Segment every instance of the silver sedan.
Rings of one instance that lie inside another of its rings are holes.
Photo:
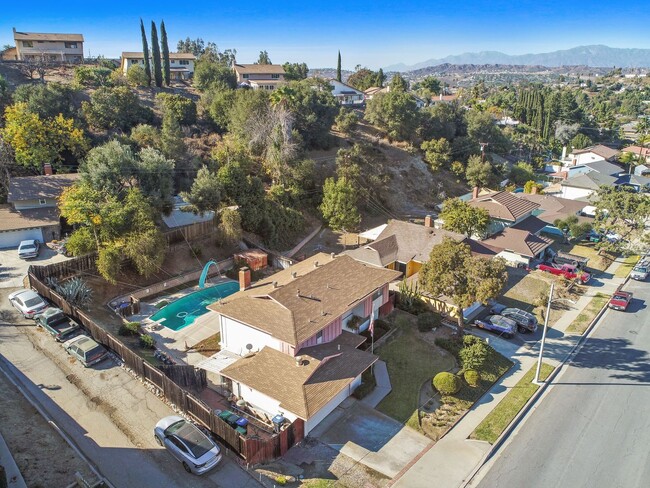
[[[193,424],[178,416],[169,416],[159,420],[154,429],[154,436],[157,443],[165,448],[179,461],[187,472],[199,475],[203,474],[216,466],[222,458],[220,447]]]

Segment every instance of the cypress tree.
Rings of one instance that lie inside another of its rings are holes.
[[[338,58],[336,76],[336,80],[340,82],[342,81],[341,61],[341,57],[340,50],[338,52]]]
[[[142,19],[141,20],[141,32],[143,49],[144,63],[144,68],[147,80],[147,86],[151,86],[151,73],[148,44],[146,35],[145,30]]]
[[[383,88],[383,85],[385,80],[385,76],[382,68],[379,68],[378,75],[378,87]]]
[[[151,25],[151,37],[152,49],[153,71],[154,80],[157,87],[162,87],[162,81],[161,58],[157,30],[155,23],[152,20]]]
[[[162,62],[162,68],[164,81],[165,85],[169,86],[170,82],[170,67],[169,50],[167,36],[164,21],[164,19],[161,23],[161,40]]]

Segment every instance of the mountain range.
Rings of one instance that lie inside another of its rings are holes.
[[[439,59],[431,59],[409,66],[402,63],[384,67],[384,71],[410,71],[442,64],[473,64],[477,65],[492,64],[517,65],[537,65],[550,67],[569,66],[615,67],[630,68],[650,67],[650,49],[624,48],[613,48],[603,45],[590,45],[544,53],[516,55],[510,55],[496,51],[485,51],[452,55]]]

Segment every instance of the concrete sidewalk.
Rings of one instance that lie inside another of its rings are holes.
[[[373,372],[376,382],[376,386],[373,391],[361,400],[362,403],[374,408],[391,392],[392,388],[389,377],[386,364],[383,360],[378,360],[373,367]]]
[[[503,355],[510,358],[515,364],[473,407],[447,435],[424,451],[393,479],[391,486],[403,488],[430,488],[433,479],[437,488],[456,488],[466,481],[489,450],[491,445],[486,442],[467,439],[481,422],[530,369],[536,363],[539,352],[539,342],[532,346],[525,344],[515,350],[516,344],[502,339],[490,336],[490,345]],[[571,309],[566,312],[547,333],[544,362],[557,366],[565,357],[581,336],[564,333],[568,327],[582,311],[597,293],[613,293],[626,279],[613,277],[622,261],[616,260],[605,272],[596,277],[588,290]]]

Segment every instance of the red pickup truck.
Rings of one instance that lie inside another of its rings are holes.
[[[616,310],[625,311],[629,305],[632,300],[633,296],[631,292],[620,291],[616,291],[613,295],[609,302],[609,307]]]
[[[570,280],[574,280],[579,279],[582,283],[586,283],[590,280],[591,276],[589,273],[579,270],[576,266],[569,264],[564,264],[560,266],[551,264],[540,264],[537,269],[550,273],[557,276],[562,276]]]

